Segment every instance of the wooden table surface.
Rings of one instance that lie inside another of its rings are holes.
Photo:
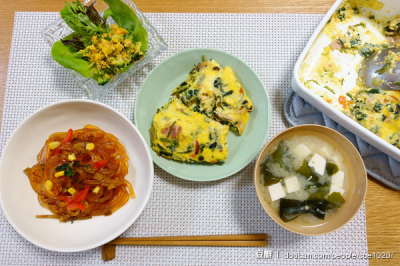
[[[212,13],[288,13],[311,14],[325,14],[333,4],[335,0],[284,0],[192,0],[136,0],[135,2],[140,10],[144,12]],[[367,232],[369,253],[387,252],[394,253],[394,257],[388,260],[378,259],[370,259],[370,265],[394,265],[399,264],[400,258],[400,213],[399,209],[400,201],[400,193],[383,185],[369,177],[366,200]],[[11,41],[14,17],[14,11],[59,12],[64,5],[64,0],[13,0],[11,1],[1,1],[0,8],[0,35],[2,39],[0,43],[0,111],[2,114]]]

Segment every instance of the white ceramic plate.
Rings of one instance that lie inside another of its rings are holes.
[[[149,150],[143,138],[132,122],[115,110],[101,103],[85,100],[71,100],[55,103],[43,108],[26,118],[17,128],[8,141],[2,155],[0,163],[0,199],[3,210],[8,220],[18,233],[35,245],[49,250],[65,252],[75,252],[95,248],[116,238],[132,225],[144,209],[150,197],[152,189],[154,170]],[[130,199],[127,204],[110,216],[100,216],[87,220],[63,223],[55,219],[39,219],[34,216],[40,214],[51,214],[51,212],[40,205],[37,199],[37,193],[32,189],[28,177],[22,172],[26,167],[30,167],[37,163],[36,158],[47,138],[54,132],[66,131],[70,128],[75,129],[83,128],[87,124],[93,124],[105,131],[114,135],[125,145],[129,158],[129,173],[125,178],[132,183],[137,199]]]

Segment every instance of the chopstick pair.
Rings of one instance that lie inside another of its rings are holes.
[[[155,237],[127,238],[118,238],[102,246],[102,259],[105,261],[111,260],[115,258],[115,245],[153,245],[160,246],[158,245],[175,246],[232,246],[245,247],[266,246],[266,234],[241,234],[239,235],[220,235],[198,236],[177,236]]]

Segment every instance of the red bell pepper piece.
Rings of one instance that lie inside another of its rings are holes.
[[[75,203],[71,203],[67,205],[67,210],[71,210],[76,209],[84,210],[85,209],[84,205],[80,203],[74,202]]]
[[[95,164],[94,165],[97,169],[98,170],[99,170],[105,166],[108,162],[107,160],[102,160],[98,162],[93,163]]]
[[[63,143],[67,143],[71,141],[73,134],[73,130],[71,129],[69,129],[63,141]]]
[[[80,190],[77,194],[67,205],[67,210],[75,209],[78,208],[82,210],[85,208],[83,207],[85,206],[79,203],[84,200],[87,196],[90,188],[90,185],[87,185],[84,190]],[[66,197],[65,195],[64,197]],[[82,206],[83,208],[81,208]],[[64,198],[63,199],[64,201]]]
[[[53,156],[58,155],[61,153],[61,150],[60,149],[56,150],[53,154]]]
[[[85,199],[88,194],[88,192],[90,188],[90,187],[88,184],[83,191],[82,189],[80,192],[81,193],[76,196],[78,197],[74,197],[76,198],[71,201],[73,202],[77,202],[79,203]]]
[[[67,202],[69,199],[69,197],[65,195],[62,194],[61,197],[64,202]]]

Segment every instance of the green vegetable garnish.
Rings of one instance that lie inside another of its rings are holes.
[[[82,36],[92,36],[100,34],[107,32],[109,28],[103,19],[93,7],[94,3],[90,6],[84,6],[81,2],[77,1],[73,1],[70,5],[65,1],[65,7],[61,10],[60,14],[63,19],[72,30],[76,33]]]
[[[176,123],[176,122],[175,120],[169,129],[168,134],[167,132],[167,137],[166,138],[168,139],[172,129]]]
[[[361,54],[362,52],[363,56],[368,57],[372,55],[372,53],[370,49],[365,47],[362,47],[361,50]]]
[[[332,93],[335,94],[335,91],[331,88],[327,86],[325,86],[323,87]]]
[[[308,83],[312,82],[318,85],[320,85],[317,81],[312,79],[313,80],[307,80],[306,83]]]
[[[374,107],[373,108],[373,109],[375,112],[380,113],[382,109],[383,105],[378,102],[376,102]]]
[[[358,26],[365,27],[366,27],[366,24],[362,22],[361,23],[355,24],[354,27],[360,27]]]
[[[373,94],[378,94],[381,92],[377,89],[370,89],[372,90],[367,91],[368,93]]]
[[[386,62],[382,68],[377,70],[376,72],[375,70],[375,73],[382,74],[389,70],[390,68],[391,62],[393,58],[393,56],[390,56],[386,61]]]
[[[62,164],[64,165],[58,166],[56,167],[56,171],[64,171],[64,175],[70,177],[72,177],[74,175],[74,171],[73,168],[67,163]]]

